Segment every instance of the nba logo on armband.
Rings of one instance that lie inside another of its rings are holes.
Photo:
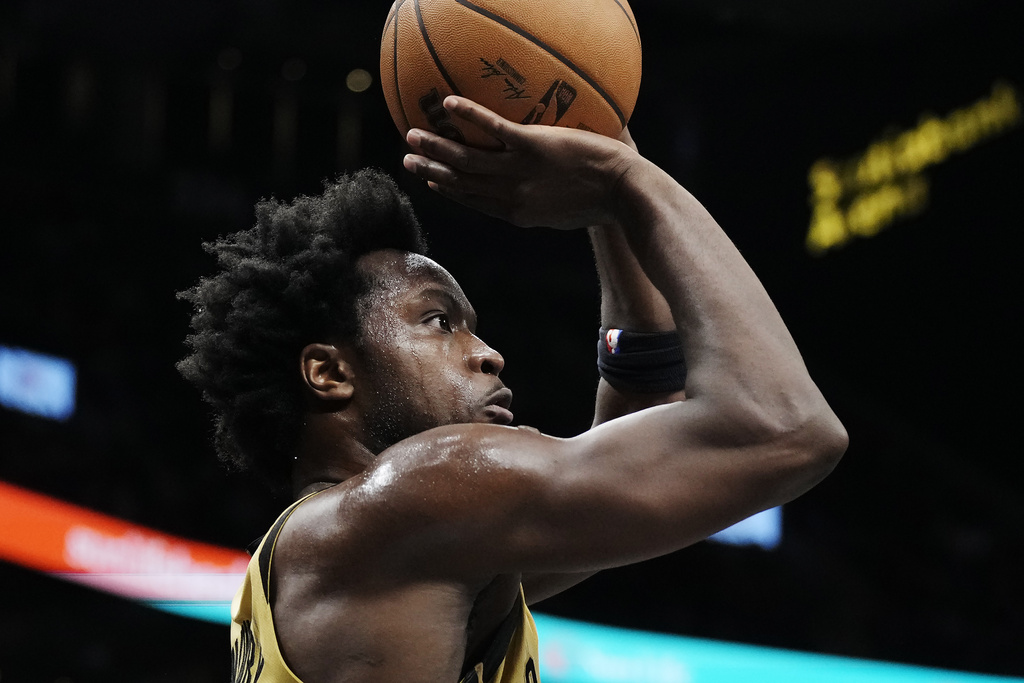
[[[615,354],[619,353],[619,338],[623,330],[612,328],[607,330],[605,337],[607,348],[610,353]]]

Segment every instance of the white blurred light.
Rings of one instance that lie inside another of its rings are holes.
[[[346,85],[348,89],[354,92],[362,92],[366,90],[372,85],[373,81],[372,75],[366,70],[357,68],[348,73],[346,80]]]

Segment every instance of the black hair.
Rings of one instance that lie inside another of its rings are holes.
[[[288,203],[266,198],[255,205],[256,226],[202,245],[217,258],[219,270],[177,296],[193,304],[192,333],[185,339],[192,352],[177,364],[178,371],[199,389],[214,411],[214,441],[219,459],[236,468],[251,471],[278,486],[287,482],[291,472],[287,455],[296,442],[303,412],[302,385],[296,362],[303,347],[312,343],[346,339],[358,343],[361,330],[357,304],[370,285],[354,268],[358,257],[377,250],[392,249],[424,254],[427,246],[409,200],[386,174],[369,168],[325,183],[321,196],[301,196]]]

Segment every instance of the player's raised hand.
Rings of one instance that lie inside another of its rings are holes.
[[[478,128],[501,143],[503,149],[489,150],[470,147],[420,129],[410,130],[406,139],[414,151],[404,159],[405,168],[426,180],[434,190],[463,204],[523,227],[544,226],[562,229],[574,229],[612,221],[615,211],[615,189],[621,176],[630,171],[642,160],[627,144],[594,133],[552,126],[516,124],[465,98],[449,96],[443,104],[453,117]]]

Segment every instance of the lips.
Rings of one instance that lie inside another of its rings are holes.
[[[502,388],[492,394],[485,400],[485,404],[480,412],[483,419],[482,421],[496,424],[507,425],[511,423],[513,419],[513,414],[509,409],[513,399],[512,391],[506,388]]]

